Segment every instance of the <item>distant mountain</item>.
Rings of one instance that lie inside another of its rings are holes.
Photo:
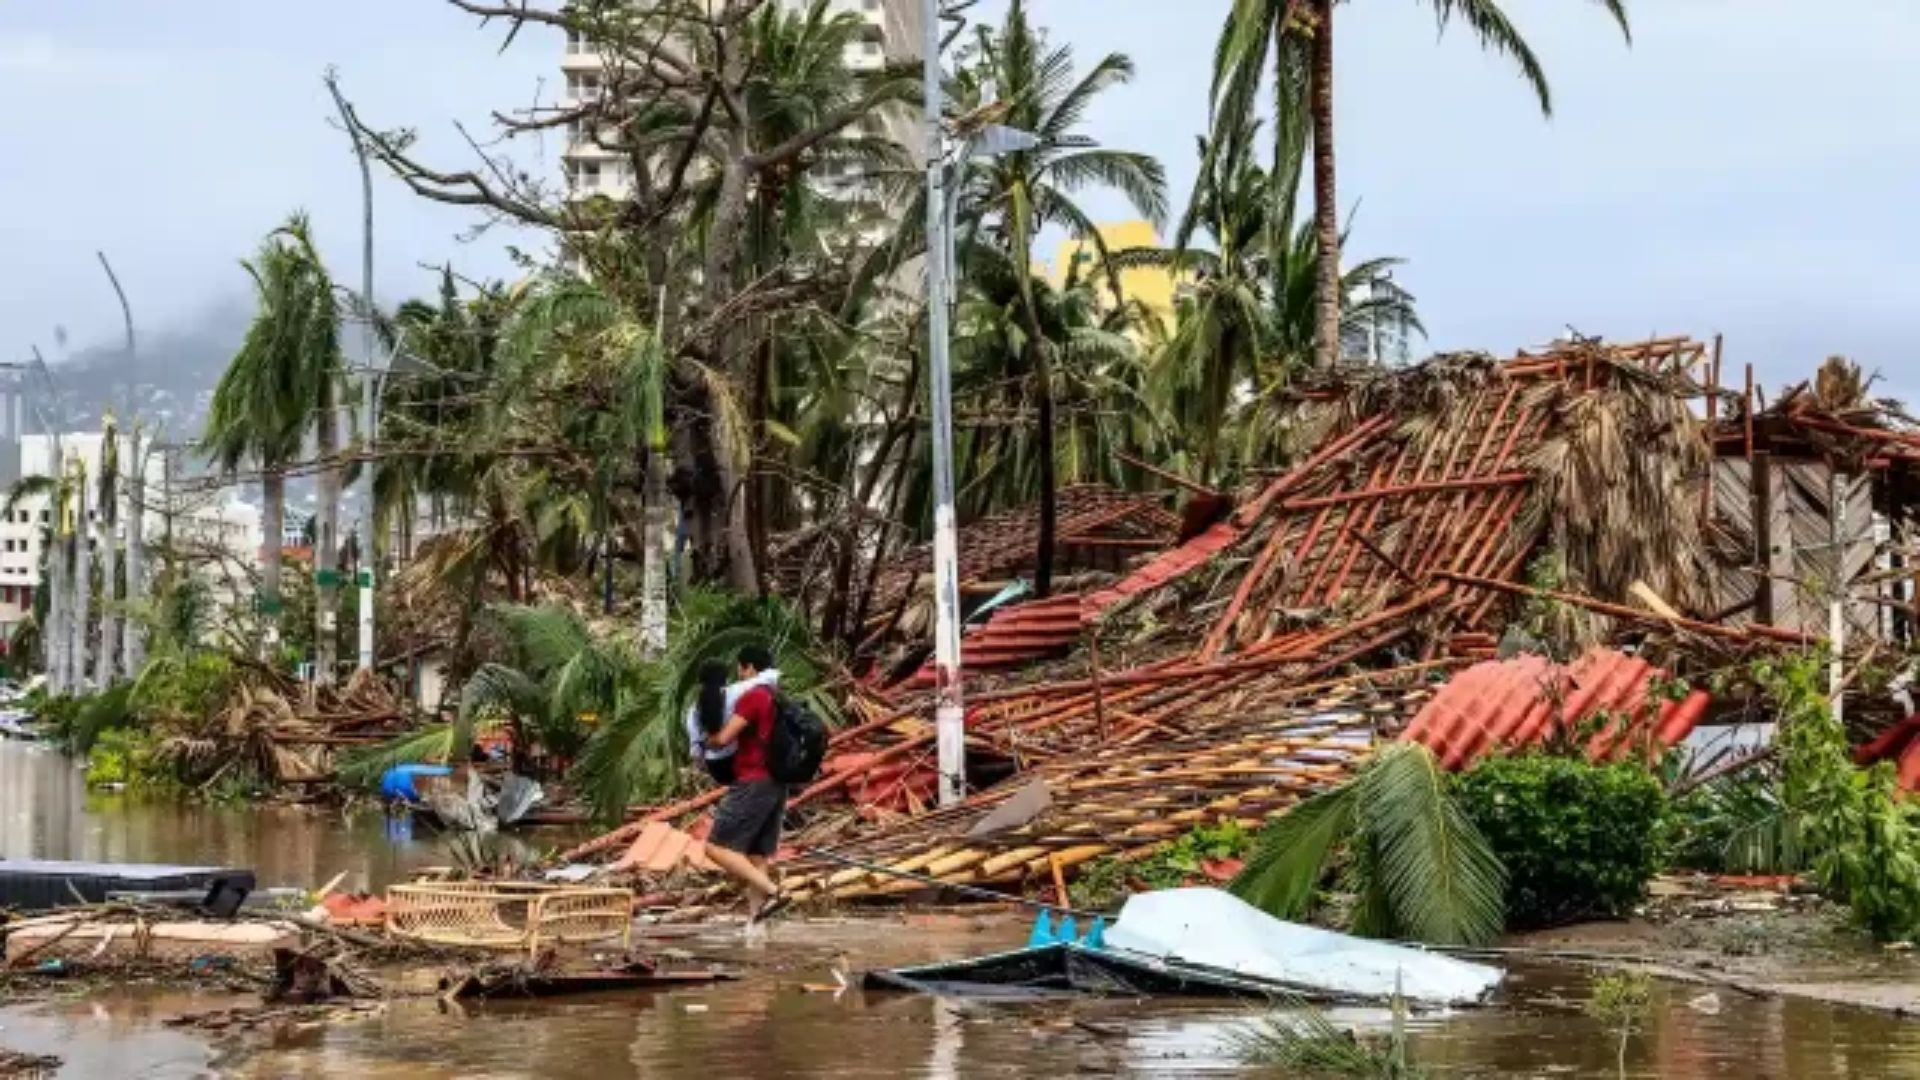
[[[213,389],[244,336],[248,315],[245,308],[235,305],[217,310],[190,329],[171,329],[139,338],[132,363],[121,343],[92,345],[64,357],[47,356],[54,389],[50,399],[45,385],[36,379],[28,381],[28,399],[47,423],[64,431],[95,430],[109,407],[125,422],[126,402],[150,430],[159,430],[168,441],[185,442],[197,439],[203,430]],[[40,419],[29,409],[29,430],[38,430]]]

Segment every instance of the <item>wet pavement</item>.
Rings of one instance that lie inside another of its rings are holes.
[[[430,999],[398,1000],[376,1018],[211,1043],[161,1025],[164,1018],[249,1003],[232,995],[138,988],[0,1008],[0,1047],[63,1057],[62,1077],[232,1077],[581,1078],[988,1077],[1229,1074],[1241,1071],[1223,1045],[1231,1031],[1261,1014],[1248,1003],[1094,1000],[1019,1006],[988,1006],[905,995],[833,992],[833,971],[932,961],[1019,946],[1025,926],[1007,915],[907,914],[883,919],[785,922],[765,942],[746,942],[737,927],[649,929],[642,946],[686,966],[723,965],[743,975],[740,982],[700,988],[532,1003],[492,1002],[451,1010]],[[253,865],[265,884],[308,884],[347,869],[358,886],[379,887],[414,866],[446,861],[433,838],[389,838],[378,813],[363,820],[275,807],[189,807],[86,794],[72,768],[50,752],[0,744],[0,854]],[[1810,1000],[1753,998],[1728,990],[1658,983],[1650,1018],[1628,1045],[1626,1074],[1635,1077],[1920,1077],[1920,1021]],[[1436,1076],[1615,1077],[1617,1039],[1578,1009],[1588,991],[1586,974],[1558,967],[1513,969],[1498,1008],[1415,1016],[1412,1058]],[[1338,1022],[1384,1032],[1385,1010],[1336,1009]]]

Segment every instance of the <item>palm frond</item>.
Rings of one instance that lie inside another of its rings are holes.
[[[1359,789],[1351,783],[1316,795],[1293,806],[1263,829],[1251,857],[1229,888],[1236,896],[1281,919],[1299,919],[1308,914],[1316,887],[1324,877],[1334,852],[1351,838],[1357,825]]]
[[[1388,900],[1398,922],[1412,938],[1435,944],[1471,945],[1489,942],[1503,930],[1505,870],[1486,840],[1449,793],[1445,774],[1431,752],[1417,744],[1398,744],[1382,752],[1358,778],[1361,826],[1377,855],[1377,885]]]

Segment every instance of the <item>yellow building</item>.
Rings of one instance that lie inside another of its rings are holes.
[[[1169,270],[1161,268],[1137,267],[1120,270],[1120,287],[1125,296],[1156,316],[1167,333],[1171,333],[1175,325],[1176,280]],[[1059,245],[1048,273],[1048,280],[1057,287],[1067,279],[1069,268],[1078,263],[1082,280],[1087,280],[1099,274],[1094,246],[1090,241],[1070,239]],[[1142,219],[1098,226],[1099,233],[1109,252],[1117,252],[1130,248],[1163,246],[1153,224]]]

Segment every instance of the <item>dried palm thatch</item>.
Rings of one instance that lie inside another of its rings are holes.
[[[1685,611],[1710,606],[1708,551],[1695,493],[1710,462],[1710,450],[1700,426],[1669,377],[1637,365],[1615,363],[1603,354],[1594,361],[1606,373],[1594,390],[1576,393],[1560,381],[1545,386],[1562,397],[1552,429],[1526,460],[1537,481],[1520,521],[1523,532],[1538,530],[1559,558],[1565,588],[1595,596],[1623,596],[1635,582],[1644,582]],[[1561,625],[1580,645],[1592,644],[1608,630],[1596,620],[1579,627]]]

